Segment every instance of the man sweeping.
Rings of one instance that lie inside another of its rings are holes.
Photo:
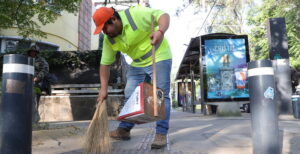
[[[105,35],[103,43],[103,48],[99,73],[101,84],[97,101],[102,102],[107,96],[108,83],[110,68],[110,66],[115,60],[116,53],[119,51],[127,55],[133,59],[127,71],[127,83],[125,89],[125,103],[139,83],[143,82],[147,76],[152,77],[152,45],[154,45],[156,50],[155,54],[156,64],[156,70],[157,86],[164,91],[165,107],[166,118],[156,122],[156,133],[154,141],[151,146],[153,148],[162,148],[167,144],[166,137],[169,128],[170,110],[170,100],[169,96],[170,86],[170,76],[172,61],[171,51],[168,43],[164,35],[169,26],[170,18],[168,14],[160,10],[157,10],[140,6],[137,6],[118,12],[112,8],[104,7],[97,9],[93,16],[96,27],[94,34],[99,34],[102,30]],[[120,140],[130,140],[130,130],[134,127],[134,123],[121,122],[116,130],[110,132],[110,137]],[[153,15],[155,29],[152,33],[151,18]]]

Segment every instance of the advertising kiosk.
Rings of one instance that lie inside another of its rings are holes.
[[[248,39],[246,35],[220,34],[211,34],[209,35],[205,35],[200,37],[200,42],[201,46],[200,50],[200,54],[201,84],[204,89],[201,94],[203,99],[202,100],[202,105],[212,105],[219,106],[219,109],[222,110],[224,106],[230,106],[233,104],[241,104],[249,102],[249,94],[247,82],[247,62],[249,62],[249,56]],[[228,112],[232,109],[229,108]]]

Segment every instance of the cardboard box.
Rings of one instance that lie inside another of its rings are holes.
[[[118,118],[117,119],[121,121],[125,121],[138,124],[141,124],[165,119],[165,112],[164,95],[162,90],[161,89],[157,89],[157,104],[158,116],[154,116],[153,92],[153,87],[150,83],[143,82],[138,85],[130,97],[125,104],[120,113]]]

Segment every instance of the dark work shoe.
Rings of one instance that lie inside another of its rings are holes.
[[[166,134],[157,134],[156,133],[155,138],[151,146],[151,148],[156,149],[160,149],[166,146],[167,142],[166,138]]]
[[[112,131],[109,133],[111,138],[118,140],[130,140],[130,130],[123,128],[118,127],[116,130]]]

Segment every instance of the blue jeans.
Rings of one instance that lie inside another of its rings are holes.
[[[172,61],[170,58],[169,60],[167,60],[161,61],[156,63],[156,65],[157,87],[163,90],[164,94],[164,100],[166,112],[166,119],[157,121],[156,124],[156,133],[161,134],[167,134],[169,128],[170,112],[170,99],[169,95],[170,89],[170,77]],[[140,83],[145,81],[146,76],[150,76],[152,79],[152,65],[145,67],[134,67],[130,66],[128,67],[127,78],[127,83],[125,89],[125,102],[127,101],[135,89],[138,85]],[[120,128],[132,129],[135,125],[132,123],[124,122],[122,121],[119,125]]]

